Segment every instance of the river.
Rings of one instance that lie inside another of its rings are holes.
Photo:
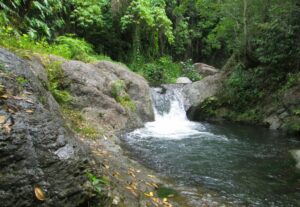
[[[240,125],[229,123],[215,124],[192,122],[187,119],[184,107],[183,98],[180,86],[169,86],[166,91],[160,88],[152,88],[152,96],[154,104],[155,121],[146,123],[144,128],[138,129],[125,135],[124,140],[126,148],[130,150],[130,155],[145,165],[153,169],[162,175],[171,179],[179,186],[199,187],[216,192],[220,196],[241,206],[300,206],[300,170],[295,167],[295,163],[290,154],[290,150],[300,148],[300,143],[294,137],[287,137],[279,132],[257,127]]]

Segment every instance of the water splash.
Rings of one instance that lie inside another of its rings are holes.
[[[207,131],[204,125],[194,122],[187,120],[186,113],[184,107],[184,99],[182,93],[182,86],[178,85],[165,85],[164,88],[152,88],[151,92],[154,105],[153,107],[155,114],[155,121],[146,123],[144,128],[138,129],[130,133],[129,133],[127,137],[151,138],[168,139],[181,139],[197,137],[197,138],[201,137],[205,138],[209,137],[218,138],[222,140],[227,140],[226,137],[212,134]]]

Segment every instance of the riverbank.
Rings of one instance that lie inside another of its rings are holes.
[[[142,126],[144,122],[153,120],[153,114],[149,89],[144,79],[118,64],[107,62],[88,64],[77,61],[69,61],[53,56],[42,56],[38,54],[27,54],[25,60],[2,48],[0,52],[1,70],[1,102],[0,117],[1,133],[0,148],[2,168],[0,172],[1,177],[0,192],[1,200],[5,200],[4,206],[31,206],[38,204],[42,206],[56,205],[61,206],[168,206],[189,206],[184,195],[171,189],[172,185],[150,170],[128,157],[121,147],[121,143],[115,134],[122,129],[128,130]],[[20,179],[23,186],[22,191],[18,191]]]
[[[187,102],[186,107],[187,114],[190,120],[197,121],[209,121],[215,123],[225,121],[232,121],[238,123],[253,125],[258,125],[275,130],[281,130],[299,137],[300,127],[300,118],[299,114],[300,104],[300,96],[299,91],[300,83],[298,74],[291,75],[289,79],[280,86],[272,84],[268,85],[264,84],[264,88],[258,89],[251,89],[250,82],[247,82],[248,79],[253,79],[253,72],[249,71],[244,74],[233,69],[223,69],[221,72],[215,75],[208,76],[201,80],[193,83],[185,87],[185,94]],[[266,78],[266,74],[257,77],[256,81],[261,82]],[[239,87],[241,82],[246,86]]]

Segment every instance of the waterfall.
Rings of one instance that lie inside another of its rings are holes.
[[[146,123],[144,128],[135,130],[130,134],[142,138],[155,138],[174,139],[178,139],[189,138],[202,132],[202,135],[205,128],[201,123],[192,122],[187,119],[186,114],[184,107],[184,99],[182,93],[182,85],[164,85],[164,88],[152,88],[151,91],[155,116],[155,121]]]

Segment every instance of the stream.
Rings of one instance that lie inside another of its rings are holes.
[[[125,135],[124,139],[125,147],[130,150],[130,155],[145,165],[153,169],[163,176],[170,178],[179,186],[187,186],[203,188],[216,192],[219,196],[242,206],[300,206],[300,170],[295,167],[295,163],[290,154],[290,150],[300,148],[300,142],[291,137],[287,137],[279,132],[257,127],[240,125],[229,123],[215,124],[191,122],[187,119],[184,107],[184,100],[179,86],[169,85],[166,91],[160,88],[152,88],[155,116],[155,121],[146,123],[144,128],[138,129]]]

